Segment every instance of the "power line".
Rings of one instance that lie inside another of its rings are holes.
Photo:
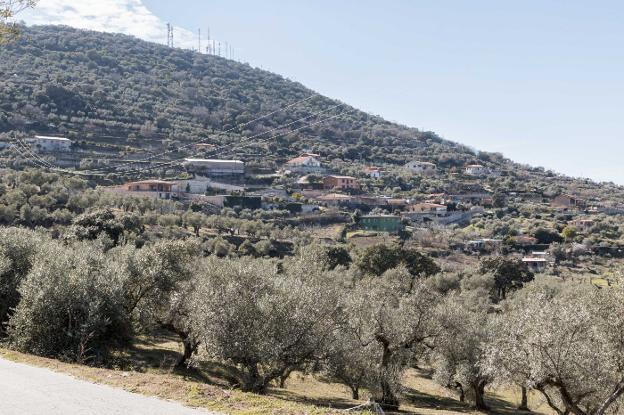
[[[33,153],[31,149],[28,148],[28,146],[16,137],[14,137],[14,141],[20,145],[24,150],[26,152],[31,155],[34,160],[33,160],[28,157],[27,158],[31,161],[35,162],[35,164],[39,163],[47,168],[51,168],[52,169],[57,167],[55,166],[54,166],[34,153]],[[22,154],[24,153],[19,152]],[[41,167],[39,164],[38,165]]]
[[[340,116],[348,113],[354,111],[353,109],[349,110],[346,110],[332,116],[323,119],[314,123],[309,124],[299,127],[296,129],[288,131],[283,133],[277,134],[267,138],[258,140],[254,142],[248,143],[241,146],[236,145],[236,148],[224,153],[221,153],[220,155],[233,153],[232,152],[241,148],[256,144],[259,142],[266,141],[288,134],[291,134],[298,131],[315,126],[316,125],[324,123],[332,119],[338,118]],[[218,151],[213,149],[212,151]]]
[[[321,120],[314,123],[304,125],[293,130],[273,135],[273,136],[262,139],[252,143],[248,143],[235,148],[238,149],[254,144],[260,141],[267,141],[284,135],[293,133],[301,130],[307,128],[309,128],[336,118],[354,110],[347,110],[340,113],[326,118]],[[124,175],[135,175],[141,172],[146,171],[152,170],[167,166],[173,165],[180,162],[183,159],[177,159],[179,160],[174,160],[160,163],[160,164],[137,169],[124,172],[123,176]],[[219,147],[221,148],[226,147],[232,147],[229,145],[224,145]],[[214,154],[219,148],[216,149],[212,150]],[[115,174],[120,176],[123,174],[117,173]],[[223,153],[228,154],[229,152]]]
[[[28,161],[32,163],[37,167],[47,169],[49,167],[35,160],[30,156],[26,155],[25,154],[21,148],[14,144],[11,144],[11,148],[15,149],[18,154],[23,157]]]
[[[248,137],[244,141],[249,141],[253,139],[277,130],[285,128],[294,124],[319,115],[325,113],[334,109],[346,105],[344,104],[339,104],[326,109],[301,118],[284,125],[279,126],[255,135]],[[147,167],[135,169],[124,172],[126,174],[135,172],[136,173],[147,170],[151,170],[152,166],[147,166]],[[161,165],[171,164],[184,158],[188,158],[188,156],[184,156],[180,159],[169,162],[165,162]],[[229,144],[224,145],[218,148],[228,147],[232,146]],[[120,175],[122,173],[115,173]],[[298,129],[292,131],[298,131]],[[129,164],[135,164],[133,162]]]
[[[246,126],[276,114],[277,113],[288,109],[308,101],[320,95],[318,94],[313,94],[301,100],[278,109],[266,114],[244,123],[236,125],[228,129],[221,132],[222,134],[226,134],[235,130]],[[120,164],[113,168],[116,169],[139,162],[144,162],[184,149],[197,144],[200,144],[210,139],[207,137],[179,147],[176,149],[169,150],[150,156],[146,158]]]

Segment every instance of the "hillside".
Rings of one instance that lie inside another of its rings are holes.
[[[522,412],[592,414],[617,412],[624,392],[624,345],[621,338],[624,316],[624,187],[561,175],[510,161],[500,154],[480,152],[423,131],[396,124],[325,97],[280,76],[225,59],[152,44],[126,36],[49,26],[25,28],[22,39],[0,51],[0,355],[64,371],[92,380],[232,414],[277,413],[326,413],[347,408],[381,406],[390,413],[455,414],[476,410],[507,414]],[[220,160],[181,160],[212,157]]]
[[[468,164],[477,162],[502,172],[505,190],[542,190],[551,195],[566,192],[575,193],[589,199],[600,195],[619,199],[624,193],[620,187],[570,179],[553,173],[512,163],[499,154],[473,151],[465,146],[442,139],[434,133],[426,132],[389,122],[328,98],[316,96],[298,104],[315,93],[300,84],[271,73],[229,60],[146,42],[124,35],[92,32],[57,26],[25,28],[25,35],[19,43],[3,47],[0,54],[0,133],[14,132],[65,135],[77,141],[83,167],[105,167],[109,160],[141,159],[170,150],[166,156],[154,158],[153,162],[197,156],[237,157],[264,169],[275,169],[285,160],[305,150],[315,152],[332,162],[334,167],[347,173],[354,162],[393,167],[414,159],[435,162],[442,171],[452,172]],[[416,189],[421,192],[451,191],[459,185],[450,179],[433,181],[401,181],[387,184],[405,191]],[[191,144],[197,142],[232,146],[232,150],[213,153],[195,150]],[[243,124],[273,111],[273,115],[239,128]],[[162,176],[168,172],[161,170],[149,174]],[[299,103],[283,111],[276,110],[294,103]],[[286,129],[271,130],[290,123]],[[303,122],[295,122],[305,117],[310,117]],[[179,145],[188,145],[180,152]],[[235,146],[245,140],[245,146]],[[317,124],[306,128],[305,123]],[[271,139],[277,133],[284,134]]]
[[[0,131],[25,129],[42,133],[60,133],[79,138],[97,138],[98,143],[115,142],[109,139],[133,136],[155,148],[162,145],[161,140],[170,140],[174,143],[187,142],[209,137],[208,142],[217,143],[227,140],[220,132],[312,95],[313,91],[274,74],[219,57],[203,55],[180,49],[172,49],[122,35],[88,32],[65,27],[38,27],[27,29],[21,42],[3,49],[0,54],[3,95],[1,104]],[[392,124],[345,106],[349,112],[333,122],[303,131],[295,137],[286,137],[275,143],[278,155],[291,155],[304,148],[350,159],[368,158],[382,162],[403,162],[411,153],[425,157],[439,157],[445,153],[470,159],[470,150],[442,140],[435,135]],[[252,135],[295,120],[338,103],[323,97],[319,97],[273,116],[242,131],[235,131],[234,136]]]

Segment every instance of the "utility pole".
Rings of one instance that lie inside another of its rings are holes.
[[[207,40],[206,53],[210,55],[211,54],[211,50],[210,33],[210,29],[208,26],[207,33]]]
[[[201,45],[201,29],[198,29],[198,53],[202,54]]]

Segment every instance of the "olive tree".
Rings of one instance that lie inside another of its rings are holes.
[[[192,331],[190,321],[189,298],[194,288],[194,275],[197,265],[197,258],[200,252],[200,245],[194,241],[163,241],[138,249],[129,247],[119,248],[111,251],[111,255],[119,258],[119,262],[123,270],[124,305],[126,312],[134,317],[141,327],[149,329],[155,325],[173,332],[179,336],[183,346],[183,354],[175,365],[180,366],[185,364],[198,347],[198,340]]]
[[[265,260],[245,258],[237,259],[220,259],[209,256],[203,265],[192,301],[193,313],[192,318],[208,355],[232,365],[239,386],[246,391],[265,393],[270,382],[281,378],[295,368],[315,361],[324,355],[334,327],[335,315],[338,311],[338,293],[329,274],[317,272],[314,265],[297,259],[282,266],[283,270],[279,273],[275,263]]]
[[[492,292],[492,298],[496,301],[504,300],[509,292],[522,288],[524,284],[528,283],[534,279],[534,275],[520,259],[516,258],[507,258],[499,255],[499,257],[487,258],[482,261],[480,265],[480,272],[483,274],[490,274],[493,278],[494,286]]]
[[[328,352],[323,364],[323,374],[332,380],[346,385],[351,390],[352,398],[356,400],[360,398],[360,389],[367,388],[376,383],[376,349],[374,344],[362,345],[354,332],[339,327],[335,332]]]
[[[482,355],[488,340],[488,305],[478,300],[484,298],[480,295],[474,296],[472,292],[452,293],[437,306],[436,320],[440,327],[431,356],[434,370],[434,379],[444,386],[456,389],[459,393],[460,401],[468,400],[476,409],[483,410],[487,409],[484,397],[485,387],[490,381],[490,375],[484,371],[481,362]]]
[[[511,301],[504,313],[495,319],[496,335],[487,349],[485,363],[488,372],[503,382],[519,382],[540,392],[548,404],[557,414],[600,415],[618,412],[617,405],[621,403],[624,390],[624,294],[620,288],[598,290],[576,287],[559,293],[547,287],[539,287]]]
[[[8,331],[10,344],[20,350],[44,356],[57,357],[85,363],[105,360],[111,349],[129,343],[132,332],[129,316],[124,312],[123,302],[124,295],[119,268],[111,258],[89,244],[83,243],[78,246],[63,246],[59,244],[45,244],[38,250],[31,270],[21,283],[19,290],[21,299],[9,321]]]
[[[441,270],[430,257],[413,249],[393,245],[379,244],[367,248],[360,253],[355,262],[356,267],[366,274],[381,276],[384,272],[402,265],[415,277],[427,277],[437,273]]]
[[[423,347],[430,346],[427,342],[432,341],[437,329],[434,321],[437,296],[423,281],[414,278],[404,266],[387,271],[380,277],[366,277],[356,283],[344,305],[348,318],[349,329],[353,332],[363,347],[373,347],[373,357],[376,370],[374,383],[369,386],[376,402],[390,408],[397,408],[399,404],[398,395],[401,377],[405,369],[421,351]]]
[[[19,303],[20,295],[18,289],[21,282],[31,269],[34,259],[39,247],[47,242],[48,238],[35,232],[28,230],[16,228],[4,228],[0,230],[0,334],[4,333],[4,326],[8,320],[12,310]]]

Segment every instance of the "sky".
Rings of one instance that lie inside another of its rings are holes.
[[[624,2],[617,0],[580,1],[576,0],[526,0],[519,2],[492,0],[262,0],[41,0],[38,8],[19,17],[30,24],[49,23],[130,34],[153,42],[166,43],[166,22],[174,24],[174,45],[197,49],[197,30],[201,28],[204,48],[209,27],[211,37],[232,46],[234,58],[277,73],[361,109],[419,129],[434,131],[443,137],[485,151],[499,152],[516,161],[576,176],[624,184],[624,26]]]

